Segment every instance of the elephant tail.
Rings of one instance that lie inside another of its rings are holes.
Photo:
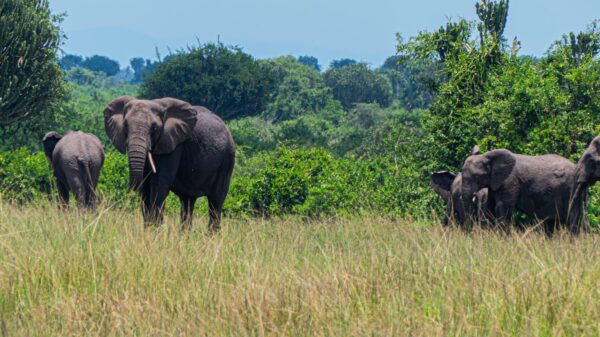
[[[82,158],[78,158],[77,160],[78,162],[80,175],[85,189],[88,190],[94,190],[92,176],[90,171],[89,164],[86,160]]]

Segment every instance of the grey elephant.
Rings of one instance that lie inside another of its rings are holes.
[[[63,137],[56,132],[50,131],[44,136],[42,141],[45,154],[51,164],[57,183],[59,205],[62,209],[68,205],[69,195],[69,191],[73,193],[77,201],[78,207],[86,207],[92,209],[96,208],[96,195],[95,191],[103,164],[105,159],[103,145],[97,137],[91,134],[78,131],[67,132]]]
[[[551,235],[559,224],[568,224],[573,232],[577,232],[584,220],[582,209],[585,198],[583,191],[598,176],[590,163],[598,159],[598,154],[588,150],[577,166],[565,158],[554,154],[537,156],[515,154],[505,149],[496,149],[481,155],[475,155],[468,157],[461,171],[462,177],[462,194],[463,200],[469,200],[474,194],[482,188],[489,188],[490,197],[494,199],[494,214],[502,224],[507,225],[511,220],[515,210],[519,210],[532,217],[543,222],[547,234]],[[465,202],[465,208],[469,214],[475,212],[475,205],[471,202]],[[586,169],[586,162],[591,169]]]
[[[452,220],[456,221],[461,228],[466,228],[467,220],[474,220],[483,223],[492,220],[490,216],[493,211],[492,201],[488,195],[488,188],[483,188],[479,190],[472,196],[471,201],[476,204],[477,213],[471,219],[467,219],[462,198],[462,176],[460,173],[456,174],[449,171],[446,170],[433,173],[430,178],[430,183],[435,192],[440,195],[446,204],[446,210],[444,216],[443,225],[448,226]],[[481,149],[476,145],[472,151],[471,155],[478,155]]]
[[[453,219],[461,228],[466,229],[467,221],[472,220],[483,223],[491,220],[491,214],[493,211],[491,200],[488,195],[488,188],[484,188],[476,192],[471,199],[476,205],[477,212],[472,219],[467,219],[462,199],[462,176],[460,173],[456,174],[446,170],[433,173],[430,178],[430,183],[436,193],[442,197],[446,205],[446,209],[444,215],[443,225],[448,226]]]
[[[589,189],[592,186],[600,179],[600,137],[595,137],[590,143],[588,147],[578,162],[576,166],[574,181],[571,190],[569,216],[568,220],[569,230],[574,234],[578,234],[583,227],[587,226],[585,214],[585,207],[588,199]]]
[[[180,216],[183,229],[191,229],[193,210],[197,198],[204,196],[208,198],[209,214],[209,230],[219,230],[222,208],[227,195],[235,161],[235,149],[233,139],[229,130],[221,118],[204,107],[192,105],[184,101],[173,98],[142,100],[127,96],[122,96],[110,102],[104,111],[105,126],[107,134],[118,151],[123,153],[128,152],[129,161],[130,187],[140,193],[145,226],[162,223],[164,203],[170,190],[179,197],[181,204]]]

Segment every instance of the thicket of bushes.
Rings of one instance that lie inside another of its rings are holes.
[[[439,202],[431,193],[427,180],[423,180],[411,167],[396,165],[384,158],[373,160],[359,160],[355,158],[336,157],[322,149],[299,150],[281,147],[274,151],[257,154],[251,157],[238,156],[238,162],[225,206],[225,213],[231,215],[272,216],[292,213],[311,216],[355,214],[365,211],[378,211],[388,214],[420,216],[429,216],[434,202]],[[55,197],[54,180],[49,163],[42,153],[22,148],[16,151],[0,153],[0,180],[4,198],[22,203]],[[107,203],[115,207],[137,208],[137,199],[128,189],[128,175],[127,156],[116,152],[108,152],[97,191]],[[167,203],[169,210],[177,211],[179,203],[175,196],[171,195]],[[197,207],[205,208],[204,202]]]

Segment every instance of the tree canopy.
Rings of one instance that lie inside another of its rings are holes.
[[[94,55],[89,57],[82,61],[81,66],[95,72],[102,72],[106,74],[106,76],[112,76],[116,75],[119,71],[120,67],[118,62],[109,58],[105,56],[98,55]]]
[[[353,65],[358,63],[356,60],[347,58],[341,58],[343,59],[339,59],[333,60],[330,64],[330,68],[338,69],[346,66]]]
[[[239,48],[209,43],[180,52],[159,64],[155,72],[145,80],[140,89],[142,98],[155,98],[168,96],[180,98],[193,104],[205,106],[226,119],[255,115],[262,112],[269,100],[269,96],[273,81],[270,72],[251,56],[245,53]]]
[[[313,68],[301,63],[292,57],[288,56],[264,61],[264,65],[271,75],[274,80],[275,85],[271,101],[266,107],[265,115],[275,121],[285,120],[299,117],[305,114],[312,113],[316,113],[323,109],[333,98],[329,89],[325,84],[320,73]]]
[[[313,56],[311,56],[305,55],[307,56],[302,56],[298,57],[298,62],[313,68],[317,71],[321,71],[321,67],[320,66],[317,58]]]
[[[349,108],[358,103],[370,103],[377,102],[381,107],[386,107],[390,105],[392,98],[392,89],[387,79],[383,76],[374,71],[369,69],[367,65],[363,63],[358,63],[339,68],[330,68],[324,74],[325,83],[331,88],[334,98],[340,101],[345,108]]]

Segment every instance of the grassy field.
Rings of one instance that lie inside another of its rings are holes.
[[[56,336],[76,336],[91,335],[114,336],[229,335],[238,336],[287,335],[310,336],[352,335],[469,336],[493,335],[528,336],[600,336],[600,236],[588,234],[574,241],[565,235],[549,240],[537,233],[498,235],[489,232],[466,234],[456,230],[445,231],[431,224],[375,217],[305,221],[301,218],[236,220],[225,219],[223,232],[211,236],[206,233],[206,218],[197,218],[193,233],[180,234],[174,216],[159,229],[143,230],[138,212],[132,214],[105,209],[96,215],[79,215],[75,212],[60,213],[48,206],[21,208],[0,204],[0,329],[3,335]]]

